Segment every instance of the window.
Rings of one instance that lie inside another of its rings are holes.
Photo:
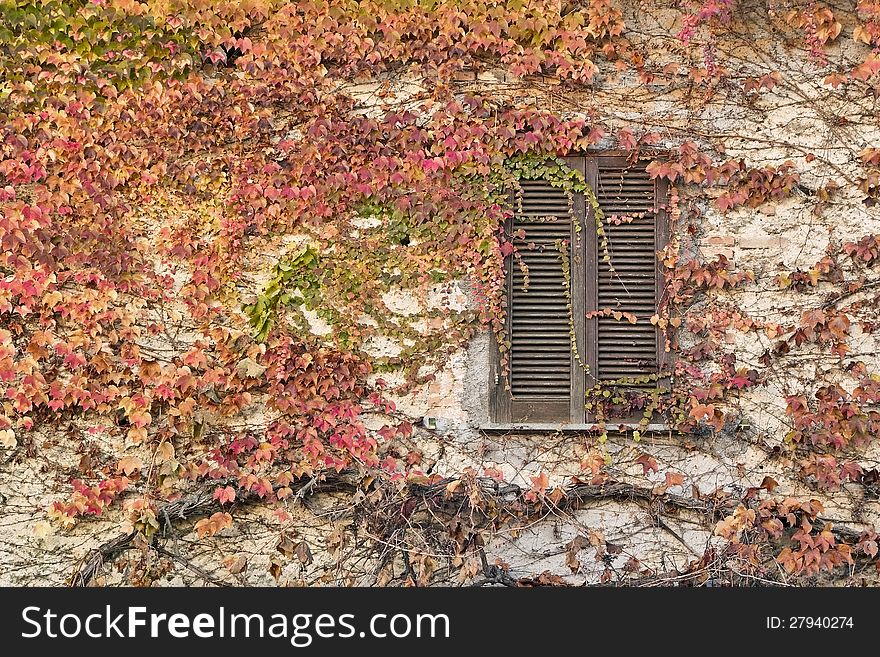
[[[646,170],[647,161],[629,162],[626,156],[604,155],[566,158],[567,165],[583,174],[605,218],[602,224],[604,239],[597,229],[596,216],[586,193],[573,193],[571,200],[563,190],[543,180],[521,181],[522,207],[508,227],[522,264],[511,258],[507,264],[507,298],[506,337],[509,344],[509,367],[502,368],[495,345],[489,411],[494,424],[585,424],[595,420],[585,409],[585,392],[597,384],[628,380],[627,387],[657,387],[656,379],[646,383],[644,377],[665,371],[663,336],[649,320],[656,313],[664,279],[656,254],[668,240],[666,214],[660,208],[666,193],[663,183],[651,179]],[[599,314],[604,310],[622,314]]]

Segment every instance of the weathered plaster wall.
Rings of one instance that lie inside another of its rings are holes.
[[[718,89],[713,98],[695,103],[693,90],[685,78],[672,92],[607,67],[600,72],[594,92],[571,94],[560,92],[554,80],[519,80],[496,70],[460,76],[459,89],[512,97],[571,116],[581,115],[612,128],[654,129],[662,138],[657,147],[678,145],[683,135],[756,167],[794,160],[807,190],[857,173],[857,152],[880,139],[874,99],[840,97],[829,105],[826,89],[817,83],[803,52],[784,50],[760,34],[767,27],[755,22],[749,27],[759,38],[719,43],[718,57],[739,68],[738,76],[768,68],[782,71],[787,83],[751,99],[735,88]],[[741,393],[732,406],[741,423],[729,423],[723,431],[699,437],[654,432],[635,444],[630,435],[611,435],[606,446],[613,473],[648,487],[660,485],[669,468],[684,474],[684,482],[669,490],[688,496],[694,487],[706,495],[719,488],[743,491],[770,475],[780,483],[776,494],[813,497],[819,494],[791,477],[792,464],[767,457],[787,432],[783,398],[806,382],[833,376],[840,363],[817,351],[801,350],[774,373],[767,385]],[[500,469],[507,481],[529,486],[532,477],[545,470],[554,486],[581,472],[580,460],[595,440],[588,436],[558,432],[519,434],[480,431],[488,421],[489,335],[483,332],[452,358],[431,383],[395,400],[401,413],[431,419],[433,428],[417,426],[411,442],[424,453],[422,465],[429,472],[454,473]],[[737,269],[753,269],[757,281],[727,299],[760,320],[789,323],[827,291],[823,285],[805,295],[782,294],[772,279],[781,269],[808,268],[823,256],[830,240],[837,243],[880,231],[880,207],[866,207],[858,196],[847,191],[830,202],[820,217],[812,212],[815,199],[800,191],[782,202],[723,213],[703,203],[694,246],[704,258],[725,254]],[[702,555],[714,538],[705,524],[686,515],[661,517],[632,502],[602,502],[570,514],[562,514],[517,531],[501,530],[485,549],[489,561],[502,560],[514,576],[532,576],[549,569],[575,582],[596,581],[605,566],[585,550],[580,553],[581,568],[574,575],[566,564],[565,547],[575,536],[597,531],[620,549],[609,561],[618,570],[633,556],[645,568],[660,571],[679,568]],[[0,466],[0,551],[0,584],[61,584],[88,549],[117,533],[113,522],[93,522],[64,533],[45,526],[45,509],[56,496],[56,479],[44,475],[46,463],[80,458],[52,445],[52,437],[44,435],[38,456],[29,462],[27,474]],[[175,564],[164,584],[203,583],[203,570],[216,567],[216,549],[233,560],[245,556],[247,568],[222,574],[221,580],[267,585],[276,581],[268,572],[278,539],[271,510],[249,509],[236,514],[236,526],[198,544],[192,532],[173,538],[188,562]],[[381,576],[366,566],[364,580],[341,580],[338,566],[348,548],[337,541],[345,500],[321,494],[304,505],[289,505],[295,519],[292,540],[308,542],[314,561],[300,566],[288,562],[277,581],[284,583],[373,583]],[[627,17],[631,40],[647,44],[660,66],[681,48],[672,41],[677,13],[660,7],[648,12],[636,2]],[[836,493],[821,493],[829,519],[880,526],[880,500],[866,498],[861,487],[845,485]],[[474,302],[463,283],[451,293],[420,299],[405,291],[384,296],[387,313],[410,316],[439,303],[461,310]],[[740,364],[753,367],[772,342],[764,335],[729,331],[726,349],[736,354]],[[852,351],[869,364],[880,365],[880,352],[874,336],[860,336],[857,330]],[[261,253],[249,263],[251,278],[243,282],[243,292],[260,289],[271,254]],[[373,85],[348,90],[363,102],[364,111],[382,111]],[[364,346],[375,356],[395,355],[402,345],[381,337]],[[658,460],[659,472],[646,475],[635,459],[645,450]],[[393,81],[400,99],[417,94],[419,87],[411,80]],[[333,329],[313,314],[308,316],[315,334],[324,335]],[[880,465],[880,449],[873,447],[862,461],[866,469]],[[279,254],[298,242],[290,238],[279,244]],[[844,126],[828,118],[851,117]],[[812,162],[806,157],[812,151],[823,156]],[[382,374],[393,385],[396,375]]]

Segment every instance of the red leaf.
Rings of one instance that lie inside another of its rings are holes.
[[[641,465],[643,469],[643,474],[646,475],[651,471],[655,472],[659,472],[659,467],[656,460],[648,454],[643,454],[637,458],[635,462]]]
[[[212,496],[222,504],[231,503],[235,500],[236,494],[234,489],[229,486],[221,488],[217,488]]]

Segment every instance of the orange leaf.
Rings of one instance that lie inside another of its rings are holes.
[[[117,472],[129,476],[140,469],[143,465],[142,460],[135,456],[130,456],[120,459],[117,465]]]
[[[546,472],[542,470],[539,476],[531,478],[533,491],[542,492],[546,490],[549,485],[549,478]]]
[[[769,492],[771,492],[778,486],[778,482],[770,476],[765,476],[762,481],[760,487],[761,488],[765,489]]]

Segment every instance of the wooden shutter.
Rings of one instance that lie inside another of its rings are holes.
[[[563,191],[542,181],[523,181],[523,214],[514,225],[514,231],[524,231],[524,237],[514,239],[523,264],[514,263],[510,306],[511,372],[510,382],[512,395],[519,399],[535,398],[564,400],[567,408],[572,376],[569,313],[564,292],[565,282],[558,244],[569,254],[571,239],[571,222],[568,213],[568,201]]]
[[[664,236],[658,228],[656,184],[645,171],[646,163],[628,164],[623,157],[597,158],[598,167],[596,196],[605,217],[604,227],[610,264],[605,258],[604,250],[598,240],[597,310],[608,309],[634,314],[638,320],[636,324],[601,315],[597,321],[597,377],[601,382],[658,373],[659,357],[658,330],[648,320],[656,313],[660,289],[656,253]]]
[[[656,312],[662,278],[656,256],[666,239],[664,218],[658,215],[658,189],[645,170],[645,163],[631,165],[624,156],[566,158],[568,165],[579,170],[593,189],[603,212],[611,266],[605,261],[592,210],[582,193],[569,200],[564,192],[545,181],[522,181],[522,206],[509,230],[527,274],[513,257],[508,261],[506,330],[509,343],[509,376],[501,376],[497,360],[494,366],[490,410],[493,422],[523,424],[580,424],[590,420],[584,409],[584,391],[595,383],[657,373],[662,353],[658,332],[648,319]],[[556,241],[566,242],[570,265],[571,315],[567,306],[562,267]],[[586,320],[586,313],[607,308],[633,314],[639,319],[635,325],[604,316]],[[580,360],[572,350],[571,332],[573,327]],[[626,219],[615,225],[619,216]]]
[[[572,351],[571,334],[572,324],[576,333],[583,333],[585,321],[583,309],[584,269],[584,241],[581,229],[584,221],[584,197],[577,194],[570,200],[563,190],[543,181],[522,180],[521,210],[509,228],[524,268],[513,259],[508,264],[507,295],[507,333],[510,345],[509,377],[504,381],[496,377],[493,414],[496,421],[531,423],[560,423],[583,422],[584,374]],[[557,243],[562,244],[570,264],[570,285],[573,308],[570,314],[565,293],[563,267]],[[568,158],[568,165],[583,172],[585,162],[583,158]]]

